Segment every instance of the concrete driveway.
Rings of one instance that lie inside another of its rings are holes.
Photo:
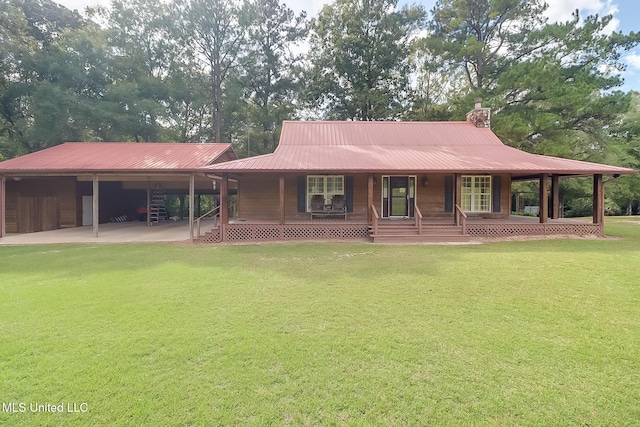
[[[9,234],[4,237],[0,238],[0,245],[25,245],[71,243],[120,243],[143,242],[173,242],[190,241],[189,224],[187,220],[174,221],[162,221],[159,225],[148,226],[143,222],[128,222],[99,224],[99,237],[93,237],[93,228],[89,226],[22,234]],[[213,220],[203,220],[201,226],[202,232],[213,227]]]

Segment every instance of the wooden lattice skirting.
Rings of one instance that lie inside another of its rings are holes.
[[[343,225],[329,224],[283,224],[225,224],[226,242],[254,242],[277,241],[310,240],[338,240],[363,239],[368,237],[368,226],[365,224],[347,224]],[[215,229],[194,240],[203,243],[217,243],[222,241],[220,229]]]
[[[603,224],[584,224],[467,224],[466,232],[469,236],[483,238],[497,238],[527,236],[568,235],[573,236],[593,236],[602,237],[604,234]]]
[[[364,239],[369,236],[368,226],[364,224],[347,224],[343,225],[327,224],[228,224],[225,228],[227,242],[250,242],[335,240]],[[605,234],[602,224],[510,224],[466,224],[466,234],[471,237],[484,238],[504,238],[508,237],[564,235],[573,236],[592,236],[601,237]],[[221,229],[217,228],[194,240],[200,243],[218,243],[222,241]]]

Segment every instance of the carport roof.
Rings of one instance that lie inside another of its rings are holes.
[[[469,122],[322,122],[288,121],[284,123],[279,145],[274,153],[207,166],[202,169],[217,173],[300,172],[334,173],[365,172],[391,173],[395,172],[434,173],[509,173],[516,178],[534,176],[539,174],[580,175],[598,174],[611,175],[636,173],[632,169],[567,159],[532,154],[507,146],[488,128],[479,128]]]
[[[74,173],[127,172],[193,172],[202,167],[216,162],[237,159],[229,143],[126,143],[104,142],[68,142],[63,144],[15,158],[0,162],[0,173]]]

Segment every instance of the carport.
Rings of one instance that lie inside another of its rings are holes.
[[[67,143],[6,161],[0,163],[0,238],[9,234],[52,230],[92,225],[93,237],[99,237],[100,224],[123,219],[136,219],[136,213],[141,209],[146,212],[146,225],[151,227],[152,197],[157,193],[162,195],[170,194],[188,198],[189,235],[193,238],[196,197],[203,194],[215,195],[219,191],[215,176],[207,176],[197,170],[203,166],[225,161],[237,159],[230,144],[156,143]]]

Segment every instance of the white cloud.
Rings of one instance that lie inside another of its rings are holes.
[[[630,68],[634,70],[640,71],[640,54],[634,53],[631,54],[624,57],[625,64],[626,63],[629,67]]]
[[[321,10],[323,6],[331,2],[331,0],[293,0],[287,1],[285,0],[280,2],[285,4],[297,14],[304,10],[307,12],[307,16],[310,17],[315,16]],[[93,7],[98,5],[109,6],[110,4],[110,0],[53,0],[71,10],[77,10],[82,13],[88,5]]]
[[[107,6],[110,4],[110,0],[54,0],[58,3],[71,10],[77,10],[80,12],[84,12],[85,8],[88,6],[94,7],[98,5],[102,5]]]
[[[303,10],[307,12],[307,17],[312,17],[316,15],[321,10],[323,6],[330,3],[330,0],[294,0],[286,1],[280,1],[285,4],[297,14],[298,14]]]
[[[620,20],[615,16],[619,11],[618,6],[612,2],[615,0],[557,0],[549,2],[549,7],[545,13],[550,22],[564,22],[572,19],[572,14],[578,8],[581,18],[591,15],[597,14],[603,16],[610,14],[614,16],[609,24],[604,31],[605,34],[609,34],[618,29],[620,25]]]

